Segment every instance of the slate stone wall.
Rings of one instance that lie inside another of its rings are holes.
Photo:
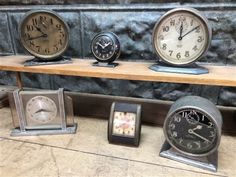
[[[152,3],[140,4],[146,2],[143,0],[127,0],[123,1],[119,0],[108,1],[102,0],[97,0],[85,1],[90,4],[79,4],[84,1],[66,0],[52,0],[48,1],[40,0],[23,0],[19,1],[11,0],[10,1],[2,0],[1,5],[11,4],[12,6],[0,6],[0,55],[4,55],[27,54],[24,50],[19,42],[18,33],[18,25],[23,16],[28,10],[35,9],[52,9],[59,13],[69,25],[71,38],[69,47],[65,55],[87,59],[92,56],[89,48],[91,40],[96,33],[103,31],[113,31],[120,37],[122,54],[121,52],[120,60],[153,60],[153,63],[157,58],[152,48],[151,39],[152,31],[155,24],[159,17],[172,8],[183,6],[185,5],[199,9],[208,19],[213,29],[213,37],[210,49],[206,57],[202,58],[199,62],[207,62],[216,65],[236,65],[236,3],[232,0],[221,0],[215,1],[211,0],[201,1],[192,0],[178,1],[151,0]],[[58,76],[54,76],[39,74],[23,74],[24,86],[30,87],[50,89],[55,89],[63,87],[69,90],[90,93],[98,93],[110,95],[115,95],[168,100],[175,100],[184,95],[199,95],[207,98],[220,105],[236,106],[236,88],[207,86],[184,84],[161,83],[106,79],[101,79],[78,77]],[[0,72],[0,84],[15,85],[14,73],[6,72]],[[61,4],[59,5],[43,5],[45,4]],[[30,6],[33,4],[42,4],[35,6]],[[14,5],[25,5],[23,6],[13,6]],[[131,70],[136,68],[130,68]]]

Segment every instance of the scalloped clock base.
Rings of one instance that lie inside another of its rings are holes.
[[[108,67],[113,68],[119,65],[119,63],[112,63],[114,62],[110,63],[106,63],[98,62],[94,62],[93,61],[92,66],[101,67]]]
[[[43,60],[39,58],[36,58],[36,57],[30,60],[25,61],[24,66],[31,66],[46,65],[62,64],[65,64],[72,63],[72,61],[71,57],[63,56],[62,56],[58,58],[53,60]]]

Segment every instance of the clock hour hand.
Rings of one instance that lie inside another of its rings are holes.
[[[30,40],[32,40],[40,38],[44,37],[42,38],[47,37],[47,34],[44,34],[39,36],[33,37],[31,37],[27,39],[27,41]]]
[[[201,26],[199,25],[195,27],[182,36],[182,39],[184,37],[193,31],[199,28]]]
[[[104,48],[105,48],[111,44],[111,42],[109,42],[105,44]]]
[[[178,39],[178,40],[182,40],[182,36],[183,28],[183,21],[181,21],[180,31],[180,35]]]
[[[34,114],[44,112],[52,112],[44,109],[39,109],[39,110],[34,113]]]
[[[205,141],[210,142],[209,140],[203,137],[195,132],[191,129],[189,129],[188,132],[189,133],[194,135],[200,138]]]
[[[36,29],[38,31],[42,33],[42,34],[46,34],[40,29],[42,28],[40,28],[35,25],[33,25]]]
[[[102,47],[103,50],[106,46],[104,46],[98,42],[96,43],[101,47]]]

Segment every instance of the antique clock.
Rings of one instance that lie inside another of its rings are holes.
[[[48,10],[32,10],[27,13],[23,18],[19,26],[19,30],[20,40],[23,46],[28,52],[34,56],[39,60],[45,63],[51,61],[55,62],[56,59],[62,61],[63,59],[62,55],[66,50],[68,46],[69,40],[69,30],[68,25],[64,21],[56,12]]]
[[[110,118],[109,117],[108,128],[108,140],[110,143],[121,144],[137,146],[139,145],[140,136],[141,128],[141,105],[136,104],[122,103],[114,102],[111,107]]]
[[[221,134],[222,120],[221,114],[214,104],[208,100],[204,98],[197,96],[186,96],[176,101],[171,107],[166,117],[163,128],[166,141],[163,146],[160,155],[165,157],[189,164],[214,171],[216,171],[217,167],[217,149],[220,143]]]
[[[114,67],[118,65],[118,63],[113,63],[113,61],[117,59],[119,57],[120,53],[120,43],[118,38],[114,33],[110,32],[101,32],[94,37],[91,43],[91,50],[93,55],[98,62],[93,63],[94,66],[101,66]]]
[[[18,89],[13,92],[13,94],[10,94],[9,98],[13,121],[14,129],[11,134],[13,136],[35,135],[48,134],[56,134],[75,133],[77,125],[74,123],[73,112],[73,105],[72,100],[69,96],[65,95],[63,89],[60,89],[56,91],[38,91],[40,90],[34,91],[24,91]]]
[[[153,31],[153,43],[154,49],[160,60],[159,62],[160,68],[156,65],[157,69],[163,70],[171,72],[180,72],[185,73],[198,74],[207,73],[208,71],[201,68],[197,71],[196,66],[188,70],[188,66],[192,66],[191,64],[198,60],[207,52],[211,42],[212,31],[208,21],[200,12],[195,9],[191,8],[181,7],[169,11],[160,18],[156,24]],[[161,68],[161,64],[165,64],[166,68],[165,67]],[[167,66],[171,66],[173,67],[168,70]],[[153,69],[155,70],[155,66]]]

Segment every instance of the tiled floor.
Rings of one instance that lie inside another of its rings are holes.
[[[39,136],[31,137],[10,137],[11,121],[11,116],[9,108],[0,109],[0,177],[7,177],[13,176],[18,177],[41,177],[46,176],[51,177],[58,176],[63,177],[86,176],[106,176],[110,177],[117,176],[131,176],[135,177],[142,176],[179,176],[183,177],[220,176],[227,176],[236,177],[236,137],[223,135],[219,151],[219,163],[218,172],[214,173],[196,168],[163,158],[159,157],[158,153],[164,140],[162,129],[158,127],[148,126],[142,126],[142,132],[140,146],[136,148],[109,144],[107,140],[107,121],[98,119],[84,118],[79,117],[75,120],[78,122],[79,127],[76,134],[68,135]]]

